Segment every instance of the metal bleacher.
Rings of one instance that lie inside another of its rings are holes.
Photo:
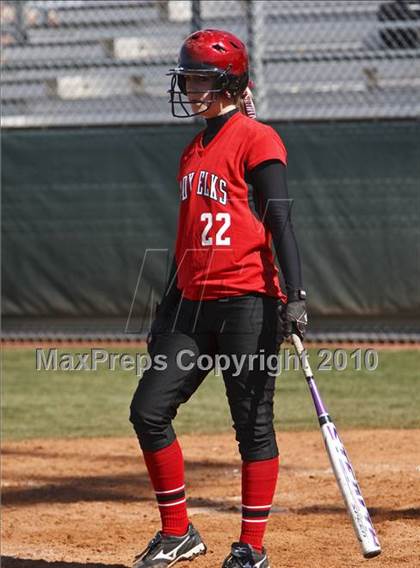
[[[192,29],[188,3],[150,0],[34,0],[25,2],[22,26],[13,34],[15,23],[2,25],[2,37],[6,31],[12,39],[2,45],[2,123],[3,127],[152,123],[173,121],[167,104],[168,68],[175,64],[179,45]],[[203,0],[200,5],[202,26],[228,29],[248,42],[251,29],[257,29],[258,52],[261,58],[262,70],[256,78],[262,118],[268,120],[387,118],[412,118],[420,115],[420,46],[389,49],[381,38],[380,32],[384,25],[378,18],[380,0],[305,0],[257,1],[260,20],[250,23],[250,2],[238,0],[220,1]],[[418,21],[409,22],[404,25],[418,30]],[[386,27],[399,25],[391,22]]]

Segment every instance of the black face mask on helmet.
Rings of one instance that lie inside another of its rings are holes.
[[[172,75],[170,88],[168,91],[170,97],[168,102],[171,104],[171,109],[173,117],[182,118],[196,116],[202,114],[208,110],[221,94],[228,93],[234,99],[239,92],[236,79],[229,76],[228,70],[223,71],[211,69],[206,70],[202,69],[188,69],[179,67],[170,70],[168,75]],[[186,82],[186,76],[208,77],[213,79],[213,84],[211,89],[188,91],[187,93]],[[191,104],[201,105],[203,108],[196,112],[192,112],[190,108]],[[207,94],[212,95],[203,102],[201,98],[203,94]],[[193,95],[197,95],[196,99]]]

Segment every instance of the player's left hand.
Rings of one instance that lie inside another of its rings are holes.
[[[302,341],[305,335],[308,322],[307,316],[306,299],[296,299],[294,298],[289,300],[284,310],[283,317],[283,333],[285,338],[290,338],[291,334],[296,333]]]

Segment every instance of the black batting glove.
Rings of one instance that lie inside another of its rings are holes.
[[[282,318],[283,320],[283,333],[285,338],[290,338],[292,333],[297,334],[302,341],[305,335],[308,321],[307,319],[306,294],[303,290],[297,290],[288,293],[288,302],[285,307]]]
[[[152,354],[158,336],[172,330],[174,324],[179,302],[181,298],[181,295],[177,288],[174,292],[164,297],[161,303],[156,303],[154,318],[149,332],[147,338],[147,346],[149,354]]]
[[[156,341],[157,335],[161,332],[162,328],[162,319],[159,315],[160,308],[160,304],[156,302],[155,309],[154,318],[151,327],[147,336],[147,348],[150,355],[153,350],[154,345]]]

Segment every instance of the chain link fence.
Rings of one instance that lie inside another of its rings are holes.
[[[201,27],[221,28],[233,32],[248,44],[251,61],[251,75],[255,83],[259,117],[264,120],[352,119],[377,118],[412,118],[420,115],[420,3],[409,0],[386,1],[372,0],[230,0],[222,2],[217,0],[5,0],[1,3],[2,17],[2,126],[12,128],[41,126],[152,123],[173,122],[167,102],[168,68],[174,65],[183,39],[194,30]]]

